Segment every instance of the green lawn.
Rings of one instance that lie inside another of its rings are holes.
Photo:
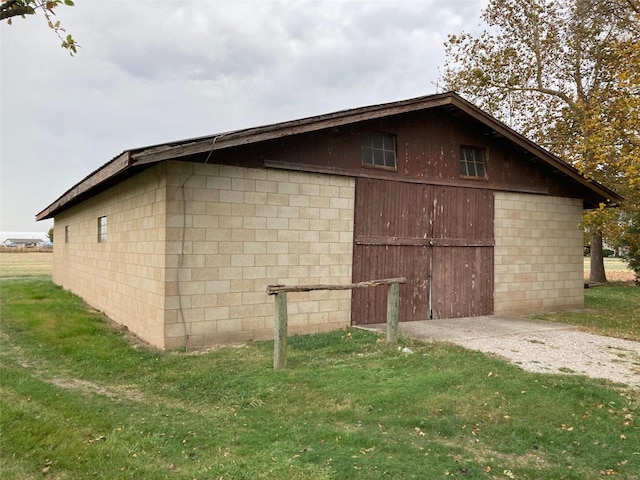
[[[585,290],[585,310],[566,311],[545,315],[536,315],[535,318],[568,323],[579,326],[583,330],[598,334],[632,340],[640,341],[640,288],[629,284],[616,285],[612,284],[592,288]]]
[[[0,380],[0,470],[4,479],[306,479],[392,478],[553,479],[640,478],[640,437],[637,414],[639,391],[577,376],[558,376],[527,373],[499,359],[448,344],[401,342],[414,353],[407,354],[388,347],[374,333],[355,330],[290,339],[288,370],[273,371],[271,341],[201,353],[159,352],[132,346],[122,332],[111,327],[99,313],[86,308],[81,300],[44,279],[1,280]],[[607,315],[616,297],[598,288],[587,292],[590,308]]]

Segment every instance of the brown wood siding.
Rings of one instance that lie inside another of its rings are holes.
[[[433,318],[457,318],[482,315],[489,315],[493,313],[493,247],[434,247],[433,254],[433,291],[432,295],[433,309]]]
[[[436,108],[428,110],[408,113],[272,140],[249,146],[235,148],[227,152],[223,150],[214,152],[212,161],[216,163],[259,165],[282,165],[282,168],[316,169],[323,172],[419,183],[453,185],[479,189],[499,190],[545,194],[575,198],[588,198],[593,195],[582,186],[565,178],[562,182],[558,182],[557,171],[521,148],[496,135],[484,124],[443,108]],[[391,172],[362,166],[361,153],[361,136],[363,131],[376,131],[396,135],[397,171]],[[469,145],[488,149],[487,178],[482,180],[463,178],[459,177],[459,150],[461,145]]]
[[[493,309],[493,192],[484,190],[438,186],[360,178],[356,185],[353,282],[399,276],[407,277],[408,283],[401,286],[400,321],[424,320],[430,318],[450,318],[489,314]],[[386,311],[386,291],[382,289],[354,290],[352,297],[352,323],[357,324],[379,323],[384,322]],[[433,282],[430,311],[430,282],[433,275]]]
[[[354,267],[353,274],[354,282],[382,278],[396,278],[396,272],[407,278],[407,283],[400,286],[400,302],[399,315],[401,321],[421,320],[429,318],[428,305],[429,247],[374,245],[356,245],[354,252]],[[352,324],[363,324],[384,323],[386,319],[386,302],[388,289],[381,287],[357,289],[352,290]]]

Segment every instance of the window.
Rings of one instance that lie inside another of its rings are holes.
[[[98,229],[97,240],[99,243],[103,243],[107,241],[107,216],[103,216],[98,218]]]
[[[69,243],[69,225],[65,226],[64,234],[65,236],[64,242],[67,243]]]
[[[486,149],[475,147],[462,146],[460,149],[460,176],[478,178],[486,178]]]
[[[362,143],[362,161],[363,165],[376,168],[391,169],[396,170],[395,140],[394,136],[372,132],[368,132],[363,136]]]

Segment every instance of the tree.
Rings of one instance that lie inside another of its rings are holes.
[[[47,236],[50,242],[53,243],[54,241],[54,229],[52,226],[48,231]]]
[[[607,243],[616,247],[625,247],[627,259],[631,267],[637,274],[640,260],[640,230],[637,225],[640,219],[640,43],[638,31],[640,24],[640,12],[634,8],[636,22],[630,25],[635,29],[635,35],[612,43],[612,53],[625,61],[617,63],[618,69],[611,72],[616,85],[616,94],[610,98],[603,98],[600,105],[596,105],[586,124],[593,133],[586,140],[582,150],[595,152],[596,165],[604,176],[602,181],[614,186],[627,200],[618,211],[601,209],[588,213],[585,217],[585,224],[592,226],[597,225]]]
[[[23,18],[27,15],[35,15],[39,9],[45,18],[49,27],[53,30],[62,42],[61,47],[68,49],[72,56],[77,53],[77,49],[79,46],[70,34],[65,35],[66,31],[60,24],[60,21],[52,21],[55,14],[54,9],[63,4],[67,6],[74,6],[73,0],[2,0],[0,7],[0,21],[6,20],[8,25],[12,25],[12,19],[19,16]]]
[[[635,274],[637,283],[640,283],[640,212],[634,212],[630,217],[628,226],[622,238],[622,246],[627,250],[625,255],[630,268]]]
[[[639,114],[640,11],[638,0],[491,0],[481,16],[489,28],[478,36],[468,34],[450,35],[445,45],[447,57],[443,78],[446,87],[469,97],[481,107],[577,167],[584,174],[620,192],[627,200],[620,210],[600,208],[585,216],[584,223],[589,230],[591,241],[591,282],[606,282],[602,253],[602,238],[618,241],[625,222],[621,221],[640,199],[638,174],[640,170],[640,118]]]

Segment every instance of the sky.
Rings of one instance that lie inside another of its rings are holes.
[[[56,17],[81,46],[75,58],[70,56],[41,15],[13,19],[13,25],[0,24],[0,231],[45,232],[54,224],[52,220],[36,222],[34,216],[84,177],[127,149],[301,118],[346,109],[406,99],[443,91],[438,82],[445,59],[443,44],[449,34],[480,31],[480,13],[489,0],[258,0],[254,1],[180,0],[76,0],[74,7],[58,7]]]

